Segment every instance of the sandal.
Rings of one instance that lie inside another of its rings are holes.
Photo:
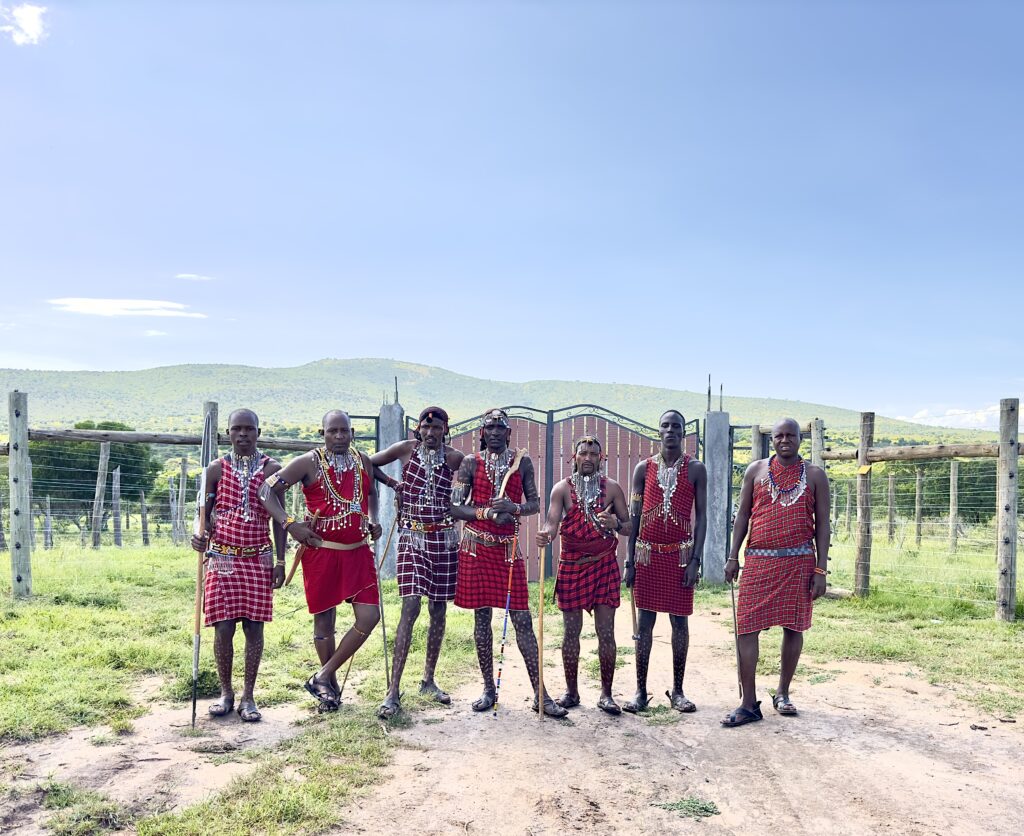
[[[338,696],[330,684],[324,683],[317,679],[315,674],[305,681],[304,686],[307,691],[322,704],[329,705],[338,706],[339,702]]]
[[[567,717],[568,710],[550,697],[546,696],[544,700],[544,712],[545,716],[561,719]],[[538,704],[535,698],[532,707],[534,712],[538,712]]]
[[[622,710],[632,714],[637,714],[646,711],[649,705],[649,700],[645,697],[641,698],[638,694],[634,699],[626,702],[622,706]]]
[[[229,715],[234,709],[234,694],[229,698],[222,696],[217,702],[213,703],[208,706],[208,714],[215,717],[220,717]]]
[[[597,707],[609,714],[616,716],[621,714],[622,710],[612,697],[608,696],[602,696],[597,703]]]
[[[779,715],[793,716],[798,714],[798,710],[789,698],[788,694],[786,695],[776,693],[773,697],[773,707]]]
[[[581,704],[581,700],[579,694],[572,695],[567,692],[562,696],[555,699],[554,702],[563,708],[567,709],[576,707]]]
[[[497,698],[495,689],[485,689],[481,697],[472,703],[472,708],[474,711],[481,712],[489,710],[494,707]]]
[[[401,709],[400,699],[389,696],[387,696],[378,709],[377,714],[378,719],[388,720],[398,714]]]
[[[242,722],[258,722],[262,719],[262,715],[257,706],[254,700],[243,700],[239,705],[237,712]]]
[[[727,727],[735,727],[762,720],[763,716],[760,707],[760,700],[754,704],[753,710],[741,706],[733,711],[724,719],[720,721],[722,726]]]
[[[421,681],[419,692],[422,695],[431,698],[439,704],[448,705],[452,702],[449,694],[443,690],[433,681],[429,682]]]
[[[665,691],[666,695],[669,699],[672,708],[683,713],[691,713],[696,711],[696,707],[694,703],[686,697],[682,692],[672,693]]]

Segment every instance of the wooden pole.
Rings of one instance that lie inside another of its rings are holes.
[[[997,535],[997,567],[996,618],[1003,621],[1014,621],[1016,606],[1016,562],[1018,527],[1018,498],[1019,494],[1018,465],[1019,399],[1001,399],[1000,406],[1000,434],[997,473],[998,520]]]
[[[538,640],[538,716],[543,721],[544,713],[544,698],[545,694],[544,677],[544,614],[546,593],[545,588],[545,554],[543,549],[539,551],[539,589]]]
[[[120,465],[112,471],[112,509],[113,527],[114,545],[118,547],[122,546],[120,487],[120,475],[121,477]]]
[[[96,487],[91,519],[92,547],[97,550],[100,546],[103,504],[110,448],[110,442],[101,442]]]
[[[170,520],[170,529],[172,544],[176,546],[178,542],[177,511],[177,493],[175,485],[175,480],[173,476],[168,476],[168,497]]]
[[[185,524],[185,511],[187,499],[188,471],[188,463],[187,459],[183,457],[180,464],[180,474],[178,483],[177,516],[179,543],[184,542],[188,539]]]
[[[763,448],[764,444],[763,437],[764,435],[761,430],[760,426],[755,424],[751,430],[751,462],[762,459],[763,457]]]
[[[895,513],[895,473],[891,472],[888,475],[888,495],[887,499],[888,525],[888,541],[890,544],[894,543],[895,537],[895,524],[896,520]]]
[[[145,491],[140,489],[139,495],[142,541],[142,546],[149,546],[150,542],[149,539],[148,518]]]
[[[956,553],[958,546],[958,469],[959,463],[954,460],[950,462],[950,482],[949,495],[950,499],[949,514],[949,549],[951,553]]]
[[[51,498],[48,494],[45,499],[44,545],[44,549],[49,550],[53,548],[52,510],[51,507]]]
[[[12,595],[16,598],[25,598],[31,594],[31,518],[29,498],[31,463],[29,456],[27,394],[16,390],[9,394],[9,485]]]
[[[871,516],[870,466],[867,459],[867,452],[873,442],[874,423],[875,417],[874,412],[863,412],[861,416],[860,443],[858,450],[857,501],[857,525],[855,579],[855,594],[865,598],[870,592],[870,568],[872,539]]]
[[[824,420],[816,418],[811,423],[811,464],[820,467],[824,467]]]
[[[923,509],[922,505],[923,493],[923,467],[919,465],[916,469],[915,492],[915,547],[920,550],[922,539],[922,529]]]

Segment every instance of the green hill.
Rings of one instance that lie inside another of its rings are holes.
[[[547,409],[583,402],[592,402],[652,425],[666,408],[681,409],[688,418],[703,416],[707,403],[707,394],[627,384],[572,381],[534,381],[519,383],[480,379],[429,366],[382,359],[326,359],[292,368],[262,368],[234,365],[180,365],[136,371],[89,372],[0,370],[3,391],[18,389],[29,393],[29,414],[32,427],[62,427],[86,420],[117,420],[143,430],[197,430],[201,424],[202,402],[216,400],[222,411],[245,405],[258,411],[266,428],[314,427],[327,409],[341,407],[358,414],[376,414],[383,399],[392,397],[397,376],[401,402],[410,413],[434,402],[447,408],[453,420],[471,417],[494,405],[517,404]],[[830,433],[846,436],[858,430],[858,412],[808,402],[726,396],[724,406],[736,424],[769,424],[787,414],[805,422],[815,417],[823,418]],[[992,434],[930,427],[878,416],[875,436],[913,440],[947,440],[989,438]],[[6,433],[6,410],[1,410],[0,425]]]

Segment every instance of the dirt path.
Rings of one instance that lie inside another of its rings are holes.
[[[649,832],[749,833],[753,832],[939,834],[952,832],[1005,833],[1024,831],[1024,793],[1019,778],[1019,764],[1024,763],[1024,736],[1019,728],[965,706],[947,690],[927,685],[904,666],[842,663],[815,668],[815,674],[796,683],[793,696],[803,715],[787,719],[767,710],[765,721],[738,729],[721,729],[718,720],[737,704],[731,636],[716,617],[691,618],[692,643],[685,691],[700,706],[697,714],[658,713],[651,719],[608,716],[594,708],[599,689],[581,672],[584,707],[571,711],[571,723],[539,719],[530,709],[526,675],[516,649],[507,655],[502,707],[497,717],[475,714],[468,705],[478,694],[478,685],[458,689],[452,707],[416,714],[414,725],[397,733],[401,741],[390,779],[348,809],[339,833],[378,832],[384,822],[401,822],[403,830],[420,834],[475,833],[532,834]],[[671,671],[666,618],[658,624],[649,688],[662,706]],[[721,813],[698,821],[652,806],[689,797],[715,802]],[[631,655],[616,674],[616,698],[630,697],[635,676]],[[550,650],[546,674],[551,692],[561,693],[560,658]],[[584,661],[595,643],[584,641]]]

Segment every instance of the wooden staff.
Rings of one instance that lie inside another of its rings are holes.
[[[291,567],[284,585],[286,586],[290,584],[301,561],[303,555],[306,549],[305,543],[300,543],[296,550]],[[321,511],[317,510],[311,519],[310,526],[315,532],[315,526]]]
[[[380,620],[382,631],[386,684],[390,689],[390,669],[388,657],[382,588],[380,577],[380,569],[387,553],[393,536],[396,529],[399,517],[396,513],[378,564],[375,572],[378,589]]]
[[[194,609],[193,661],[192,666],[192,704],[191,727],[195,729],[197,705],[200,647],[204,589],[204,561],[205,550],[197,555],[197,574]],[[206,468],[212,458],[216,429],[213,425],[213,414],[208,411],[205,416],[200,456],[203,468],[200,476],[194,530],[195,535],[206,533]]]
[[[544,629],[545,587],[545,568],[544,549],[539,552],[539,604],[538,627],[538,712],[540,720],[544,719],[544,696],[545,692],[544,681],[544,658],[543,654],[544,642]]]
[[[742,679],[740,672],[740,654],[738,644],[738,627],[736,607],[735,590],[734,582],[730,579],[730,585],[732,608],[732,612],[734,627],[734,640],[736,655],[738,689],[741,701],[743,697]]]

